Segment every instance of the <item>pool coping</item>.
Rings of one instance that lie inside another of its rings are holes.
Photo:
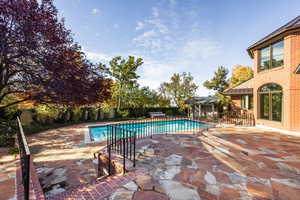
[[[111,124],[115,124],[113,123],[100,122],[99,124],[87,125],[85,126],[84,135],[84,143],[87,144],[91,144],[100,143],[104,141],[98,141],[92,140],[90,130],[91,127],[105,126]],[[119,122],[114,122],[117,123]]]
[[[124,123],[129,121],[119,121],[117,122],[101,122],[97,124],[90,125],[86,125],[85,127],[84,134],[84,143],[87,144],[94,144],[101,143],[104,141],[98,141],[92,140],[90,130],[91,127],[94,127],[105,126],[113,124],[121,124],[122,122]],[[212,125],[211,127],[206,127],[209,128],[214,128],[216,125],[213,123],[206,122],[202,121],[198,121],[205,124]],[[175,133],[174,131],[173,135]],[[205,129],[207,128],[202,128]],[[161,133],[164,134],[166,133]]]

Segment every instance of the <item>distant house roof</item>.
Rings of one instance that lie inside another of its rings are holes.
[[[250,79],[234,87],[226,89],[223,93],[223,94],[227,95],[231,95],[248,94],[253,94],[253,79],[254,78]]]
[[[203,104],[201,105],[210,104],[217,104],[218,102],[217,98],[213,96],[210,96],[206,97],[194,97],[190,98],[185,102],[188,104]]]
[[[263,38],[255,43],[249,47],[247,49],[248,53],[252,59],[253,57],[253,52],[256,48],[257,47],[269,40],[272,39],[277,36],[282,35],[283,35],[289,31],[300,28],[300,16],[297,16],[297,17],[287,23]]]

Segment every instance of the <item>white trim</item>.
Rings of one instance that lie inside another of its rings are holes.
[[[88,144],[93,142],[91,139],[90,135],[89,126],[86,126],[84,132],[84,140],[85,144]]]
[[[84,132],[84,143],[87,144],[100,143],[104,141],[95,141],[91,140],[90,131],[89,127],[90,129],[91,127],[104,126],[110,124],[108,123],[102,123],[100,124],[86,125],[84,129],[85,129]]]
[[[282,133],[296,136],[300,136],[300,132],[297,132],[285,130],[271,127],[263,125],[256,125],[256,127],[268,130],[270,130]]]

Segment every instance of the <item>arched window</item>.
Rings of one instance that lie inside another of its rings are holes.
[[[271,83],[273,84],[268,84],[261,86],[259,90],[258,90],[260,110],[260,118],[263,119],[271,120],[276,121],[282,121],[282,88],[280,85]]]

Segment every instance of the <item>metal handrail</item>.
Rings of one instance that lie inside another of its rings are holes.
[[[19,130],[17,133],[17,138],[19,150],[21,167],[22,177],[22,182],[24,189],[24,198],[25,200],[29,200],[30,181],[30,162],[31,156],[30,152],[21,123],[19,117],[17,117],[17,122]]]

